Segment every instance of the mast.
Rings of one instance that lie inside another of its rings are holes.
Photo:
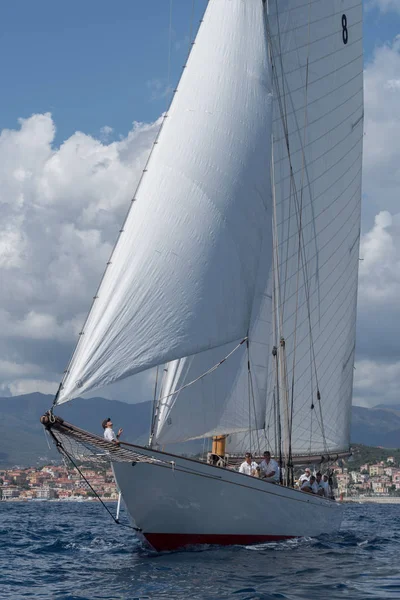
[[[274,300],[274,312],[273,316],[274,328],[277,337],[274,348],[275,363],[277,380],[276,384],[278,409],[276,416],[278,420],[277,428],[280,432],[281,422],[281,414],[279,403],[281,401],[283,410],[284,440],[283,448],[285,460],[286,472],[288,478],[288,464],[290,461],[290,420],[288,394],[285,343],[283,335],[283,319],[281,302],[280,297],[279,256],[278,246],[279,248],[276,208],[276,197],[275,190],[273,136],[271,142],[271,165],[272,197],[273,213],[272,217],[273,223],[272,231],[273,239],[273,252],[274,292],[273,296]],[[279,449],[281,449],[281,441],[279,438]]]

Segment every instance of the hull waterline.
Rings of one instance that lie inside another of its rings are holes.
[[[200,462],[150,450],[143,450],[147,455],[172,463],[114,463],[113,467],[116,480],[127,509],[135,525],[139,530],[139,537],[157,551],[172,550],[198,544],[210,544],[227,545],[242,544],[246,545],[306,536],[316,536],[336,530],[340,527],[343,506],[329,500],[246,476],[230,470],[211,466]]]

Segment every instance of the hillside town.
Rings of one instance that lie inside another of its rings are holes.
[[[49,465],[38,468],[13,468],[5,470],[0,470],[0,497],[3,501],[58,500],[94,500],[96,496],[75,469],[70,469],[64,466]],[[82,467],[81,471],[98,495],[105,500],[116,500],[118,497],[111,469],[88,468]]]
[[[400,496],[400,468],[394,456],[388,456],[386,459],[372,464],[368,463],[363,464],[356,469],[350,468],[351,463],[347,463],[347,467],[335,467],[334,471],[337,484],[338,494],[343,498],[347,498],[352,497],[361,499],[372,496],[379,497]]]
[[[17,467],[5,470],[0,469],[0,499],[4,501],[57,500],[95,500],[96,496],[76,470],[62,465],[48,465],[40,467],[20,468]],[[383,498],[400,496],[400,467],[394,456],[389,456],[384,460],[374,463],[367,462],[356,469],[350,467],[351,463],[337,465],[333,466],[334,492],[337,497],[343,499],[356,498],[360,500],[370,498]],[[96,467],[81,467],[82,473],[99,496],[104,500],[116,500],[118,496],[111,469]]]

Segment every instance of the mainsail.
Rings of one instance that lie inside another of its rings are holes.
[[[277,272],[277,347],[283,337],[287,376],[285,383],[289,409],[291,450],[293,454],[323,453],[348,449],[353,377],[360,227],[362,142],[363,134],[363,85],[362,10],[361,0],[333,0],[305,2],[301,0],[270,1],[269,28],[274,78],[274,99],[273,146],[276,210]],[[268,407],[272,405],[275,389],[269,389]]]
[[[210,2],[182,77],[147,165],[126,220],[58,394],[57,403],[61,403],[79,395],[167,361],[187,356],[241,339],[248,334],[263,239],[271,218],[270,166],[271,114],[272,85],[269,66],[265,22],[265,5],[262,1],[238,2],[220,0]]]
[[[276,208],[275,239],[276,270],[274,274],[276,301],[271,319],[276,321],[275,333],[264,331],[264,350],[270,358],[273,347],[280,348],[283,337],[284,348],[269,368],[268,391],[264,398],[260,393],[254,406],[243,377],[247,368],[247,357],[244,351],[218,370],[200,387],[193,386],[161,403],[161,410],[155,435],[162,442],[190,439],[195,436],[228,433],[238,431],[240,426],[249,433],[229,436],[228,447],[232,452],[256,448],[258,437],[250,432],[260,426],[261,405],[264,405],[265,427],[258,435],[272,451],[290,446],[292,454],[308,455],[347,450],[349,445],[349,430],[354,358],[361,190],[362,119],[363,115],[362,78],[362,17],[361,2],[305,2],[301,0],[269,1],[267,23],[270,57],[274,79],[273,151],[274,191]],[[205,355],[210,366],[218,356],[207,353],[178,361],[175,366],[167,365],[167,370],[179,368],[179,379],[170,378],[162,394],[178,389],[205,367]],[[280,355],[285,364],[285,373],[277,385],[274,373]],[[268,371],[266,355],[262,357],[265,382]],[[229,408],[229,422],[220,417],[225,407]],[[207,415],[208,425],[200,418],[201,409]],[[235,384],[240,373],[243,379],[241,388]],[[281,429],[275,423],[280,413]],[[211,391],[217,390],[218,402]],[[185,362],[190,368],[181,370]],[[212,429],[209,422],[214,417]]]

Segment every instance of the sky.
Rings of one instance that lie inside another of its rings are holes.
[[[15,0],[2,5],[0,24],[0,235],[0,395],[5,396],[40,391],[47,394],[55,392],[107,260],[143,164],[186,57],[192,35],[196,30],[207,0],[132,0],[69,2]],[[363,406],[400,402],[400,210],[398,201],[400,182],[400,0],[367,0],[364,4],[365,90],[363,205],[354,403]],[[131,402],[150,400],[152,373],[144,373],[95,394]]]

